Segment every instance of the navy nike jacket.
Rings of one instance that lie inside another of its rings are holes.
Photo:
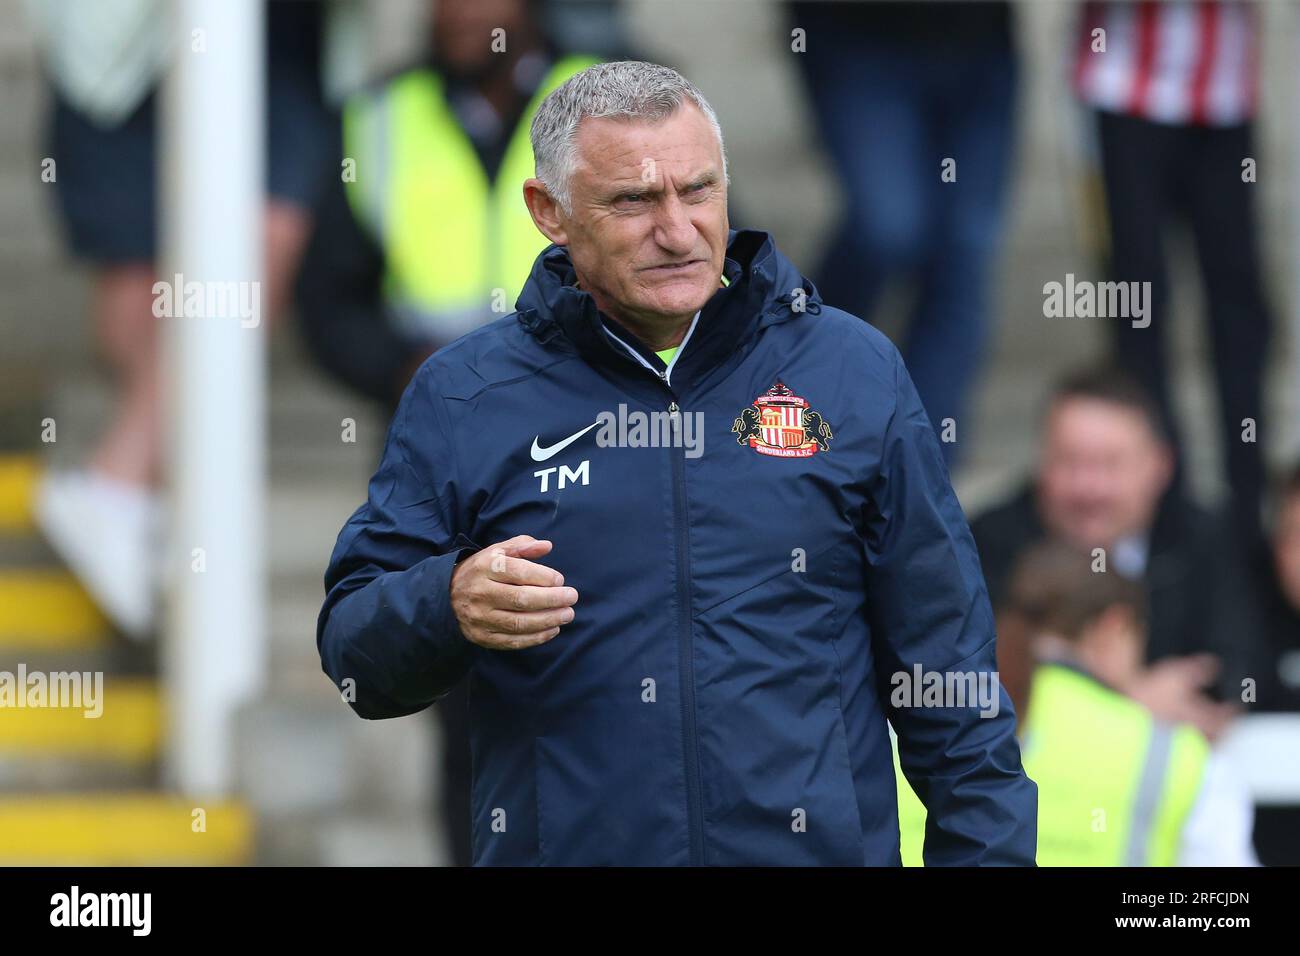
[[[476,864],[899,865],[899,827],[888,720],[897,730],[902,768],[927,809],[927,864],[1032,864],[1036,845],[1036,787],[1023,773],[1011,703],[1003,691],[995,718],[969,707],[891,705],[895,673],[996,671],[994,626],[977,555],[927,417],[895,348],[866,322],[827,306],[764,232],[732,232],[725,266],[729,283],[706,304],[671,367],[599,314],[561,246],[541,253],[512,314],[462,338],[427,360],[404,393],[366,500],[343,527],[328,568],[317,637],[323,668],[362,718],[391,718],[420,711],[468,679],[473,765],[473,851]],[[579,593],[575,619],[546,644],[520,651],[489,651],[463,638],[449,601],[454,564],[467,553],[521,533],[555,543],[546,559]]]

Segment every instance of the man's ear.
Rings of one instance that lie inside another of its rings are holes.
[[[541,233],[556,245],[567,245],[567,232],[563,225],[562,216],[563,212],[559,204],[549,193],[541,181],[535,178],[529,178],[523,185],[524,200],[535,224]]]

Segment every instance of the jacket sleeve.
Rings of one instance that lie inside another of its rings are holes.
[[[871,479],[866,520],[867,594],[880,692],[898,736],[900,763],[907,779],[927,810],[924,858],[926,865],[1034,865],[1036,851],[1037,787],[1023,772],[1012,703],[997,680],[994,622],[973,539],[951,485],[936,436],[903,363],[894,350],[895,404],[883,438],[880,467]],[[961,706],[919,706],[910,689],[920,673],[963,676],[967,686],[985,690]]]
[[[455,461],[428,365],[419,370],[404,394],[389,431],[380,466],[369,483],[368,500],[350,518],[340,533],[325,576],[326,598],[318,620],[317,641],[323,668],[357,713],[367,719],[395,717],[418,712],[449,692],[470,668],[473,645],[462,635],[450,602],[450,581],[458,560],[476,549],[465,535],[455,533]]]

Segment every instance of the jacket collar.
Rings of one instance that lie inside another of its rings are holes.
[[[1084,680],[1113,693],[1123,695],[1120,691],[1083,666],[1080,662],[1065,656],[1052,656],[1038,663],[1037,669],[1043,673],[1062,672]]]
[[[673,373],[674,385],[698,380],[722,364],[730,356],[742,349],[761,327],[793,317],[792,304],[799,288],[807,292],[807,312],[818,313],[821,301],[814,287],[777,249],[770,235],[762,231],[732,230],[723,269],[729,284],[717,291],[703,307],[694,332],[679,355]],[[606,335],[607,327],[649,360],[654,354],[630,332],[599,312],[590,294],[576,287],[576,274],[565,247],[551,245],[539,255],[516,305],[517,318],[523,328],[545,345],[573,349],[589,364],[626,369],[640,364]]]

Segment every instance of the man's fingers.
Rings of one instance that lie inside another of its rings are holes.
[[[487,575],[490,580],[503,584],[526,585],[541,587],[556,587],[563,584],[563,576],[554,570],[521,557],[514,557],[499,551],[490,554],[487,560]]]
[[[568,623],[574,619],[574,610],[568,607],[544,610],[519,612],[494,609],[488,611],[479,622],[485,629],[507,636],[528,635],[547,631]]]
[[[519,535],[498,544],[490,546],[485,550],[492,551],[500,550],[510,555],[530,558],[539,557],[549,552],[553,546],[551,541],[543,539],[536,539],[528,535]]]
[[[505,548],[510,549],[536,542],[540,540],[526,534],[520,534],[512,537],[503,541],[492,544],[488,548]]]
[[[560,628],[556,627],[538,633],[523,635],[503,635],[495,633],[488,635],[486,646],[500,650],[520,650],[539,645],[550,640],[560,633]]]
[[[538,645],[555,637],[563,626],[574,619],[573,605],[578,599],[577,590],[564,586],[564,578],[560,573],[534,561],[552,551],[552,542],[527,535],[519,535],[487,547],[472,558],[473,567],[459,569],[453,579],[453,596],[463,634],[474,643],[493,649],[519,649]]]
[[[1214,674],[1220,667],[1220,661],[1216,655],[1206,652],[1198,653],[1172,659],[1171,664],[1185,672],[1193,675]]]
[[[488,607],[508,611],[537,611],[557,609],[574,605],[578,599],[578,592],[573,587],[543,587],[527,585],[499,584],[494,583],[487,586],[484,596]]]
[[[1207,683],[1215,678],[1222,668],[1222,662],[1218,656],[1208,653],[1194,655],[1193,660],[1197,663],[1203,683]]]

